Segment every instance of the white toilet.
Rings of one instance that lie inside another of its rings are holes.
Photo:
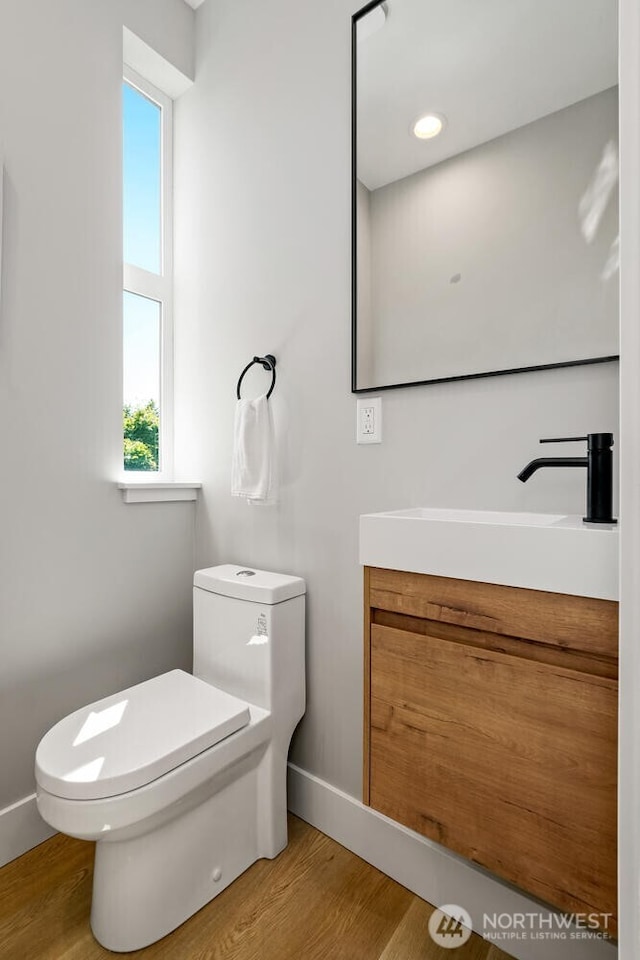
[[[42,739],[36,753],[37,804],[44,821],[69,836],[96,841],[91,926],[97,941],[110,950],[122,952],[145,947],[173,930],[225,888],[259,857],[274,858],[287,844],[286,799],[286,765],[290,738],[305,709],[304,647],[305,582],[299,578],[225,565],[198,571],[194,577],[194,676],[177,669],[80,709],[57,723]]]

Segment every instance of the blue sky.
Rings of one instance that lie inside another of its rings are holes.
[[[123,249],[125,262],[159,274],[161,267],[161,109],[128,84],[123,82]],[[156,302],[125,291],[124,298],[124,402],[133,405],[144,404],[153,398],[159,407],[160,305]]]
[[[144,405],[152,398],[160,408],[160,303],[125,291],[123,303],[124,357],[123,397],[124,403],[134,406]]]

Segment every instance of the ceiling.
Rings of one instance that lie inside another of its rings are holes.
[[[411,0],[388,0],[386,22],[357,44],[358,140],[358,176],[370,190],[392,182],[617,84],[617,0]],[[416,119],[429,111],[445,115],[448,125],[439,137],[421,142],[410,132]]]

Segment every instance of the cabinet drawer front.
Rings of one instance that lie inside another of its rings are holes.
[[[616,793],[617,685],[616,681],[426,635],[371,625],[371,691],[370,804],[379,811],[476,862],[544,900],[570,912],[616,912]]]
[[[495,634],[521,638],[605,657],[617,657],[618,629],[618,604],[612,601],[566,595],[396,571],[369,568],[369,602],[371,607],[392,612],[466,627]]]

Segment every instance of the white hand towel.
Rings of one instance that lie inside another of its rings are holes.
[[[275,495],[275,460],[274,437],[270,406],[265,394],[253,400],[243,399],[237,400],[234,425],[234,443],[232,461],[231,495],[242,497],[253,503],[273,502]]]

